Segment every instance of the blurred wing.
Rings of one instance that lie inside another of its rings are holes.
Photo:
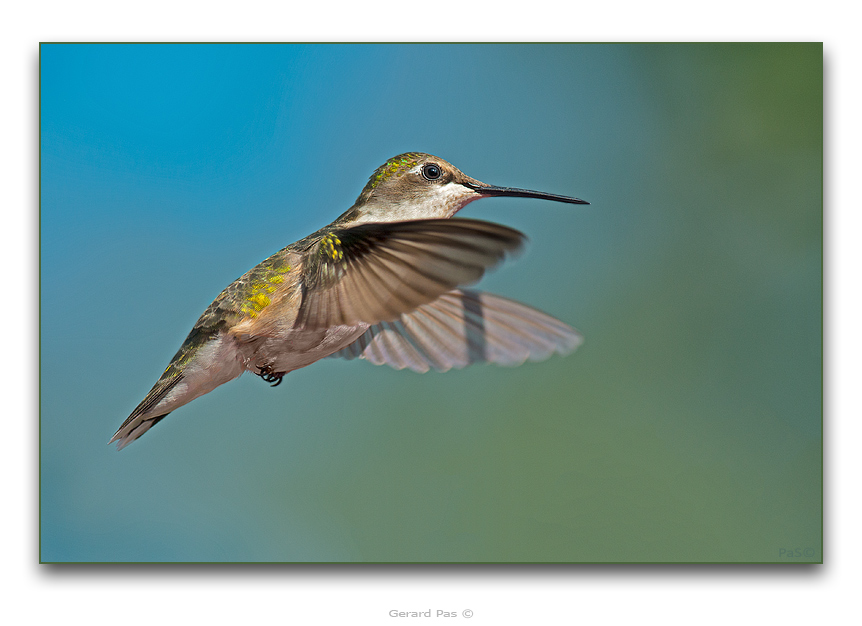
[[[560,321],[526,305],[491,294],[466,290],[453,290],[393,322],[386,322],[372,326],[351,345],[331,355],[349,359],[362,358],[378,365],[385,364],[397,369],[408,368],[419,373],[434,369],[441,372],[454,368],[459,369],[471,364],[484,362],[507,366],[517,366],[528,360],[537,361],[545,359],[555,353],[566,354],[576,349],[583,341],[578,331]]]
[[[311,247],[303,271],[303,297],[295,327],[315,329],[360,323],[376,324],[383,321],[392,321],[458,286],[473,283],[506,255],[521,247],[524,237],[520,232],[502,225],[470,219],[438,219],[366,224],[331,231]]]

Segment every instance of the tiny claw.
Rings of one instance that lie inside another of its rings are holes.
[[[265,382],[270,383],[273,388],[281,384],[286,372],[273,372],[271,366],[267,365],[268,366],[259,367],[259,375]]]
[[[283,375],[278,375],[274,374],[272,375],[267,375],[262,377],[265,382],[272,383],[270,387],[276,387],[281,384],[283,379]]]

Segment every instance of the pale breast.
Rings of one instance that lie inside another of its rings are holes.
[[[238,348],[243,355],[246,369],[257,374],[263,369],[279,373],[286,373],[309,365],[342,349],[352,343],[368,329],[367,323],[354,326],[338,326],[317,330],[290,329],[273,336],[254,337],[244,341],[238,340]]]

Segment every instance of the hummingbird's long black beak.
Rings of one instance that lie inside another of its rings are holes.
[[[567,203],[588,205],[590,203],[581,199],[555,194],[522,189],[516,188],[492,186],[483,184],[479,185],[468,183],[463,183],[468,187],[483,195],[496,196],[531,198],[548,200]]]

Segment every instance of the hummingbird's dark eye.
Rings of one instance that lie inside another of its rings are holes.
[[[430,181],[436,180],[440,178],[442,174],[441,168],[436,164],[432,163],[428,163],[423,166],[421,170],[422,174],[424,178]]]

